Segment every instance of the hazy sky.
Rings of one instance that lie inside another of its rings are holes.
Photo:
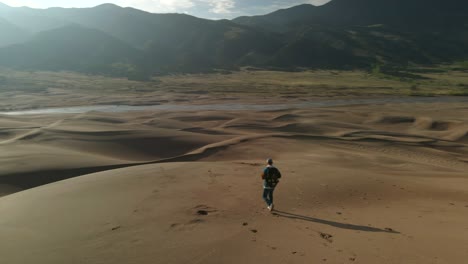
[[[8,0],[0,0],[2,2],[11,6],[27,6],[37,8],[60,7],[90,7],[105,3],[113,3],[122,6],[128,6],[156,13],[164,13],[171,12],[186,13],[200,17],[211,18],[231,18],[243,15],[253,15],[264,14],[279,9],[305,3],[320,5],[330,0],[110,0],[106,1],[96,0]]]

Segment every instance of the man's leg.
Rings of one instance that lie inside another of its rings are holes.
[[[269,189],[264,188],[263,197],[264,200],[268,206],[270,205],[269,194]]]
[[[269,196],[270,205],[274,204],[273,203],[273,195],[274,189],[270,189]]]

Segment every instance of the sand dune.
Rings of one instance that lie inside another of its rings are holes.
[[[74,115],[0,117],[0,195],[11,194],[0,198],[0,234],[4,239],[0,241],[0,255],[5,263],[256,263],[462,263],[468,256],[466,248],[468,233],[466,222],[468,215],[468,110],[455,104],[407,104],[337,107],[273,111],[136,112],[115,114],[94,112]],[[267,211],[261,197],[261,183],[259,175],[266,157],[273,157],[285,176],[276,192],[276,211],[272,214]]]
[[[0,124],[0,146],[6,150],[4,166],[0,171],[0,176],[17,179],[18,174],[29,179],[39,172],[77,176],[85,168],[88,173],[102,170],[108,166],[122,166],[171,160],[193,160],[208,155],[204,151],[213,153],[239,142],[264,137],[282,137],[309,140],[316,137],[324,140],[399,143],[400,145],[428,147],[448,152],[448,148],[458,156],[448,158],[463,159],[468,127],[465,121],[456,116],[447,116],[446,120],[428,115],[427,108],[421,107],[415,111],[426,111],[424,116],[399,115],[392,107],[378,113],[369,112],[365,107],[356,106],[351,108],[340,107],[332,108],[253,112],[249,113],[209,111],[195,113],[177,112],[111,114],[93,112],[86,114],[68,115],[53,117],[45,115],[32,117],[28,120],[25,116],[15,117],[2,117]],[[22,162],[25,166],[8,166]],[[36,186],[29,184],[21,184],[21,186]],[[43,180],[37,184],[49,183]],[[52,161],[60,159],[60,164]],[[53,180],[61,177],[54,175]],[[181,159],[187,153],[189,157]],[[9,184],[14,181],[6,180]],[[12,128],[15,124],[19,126]]]

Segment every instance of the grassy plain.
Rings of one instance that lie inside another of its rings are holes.
[[[453,96],[468,95],[468,72],[461,69],[447,69],[439,68],[435,70],[422,69],[420,73],[401,76],[379,72],[349,71],[327,71],[323,70],[296,72],[254,71],[242,71],[220,74],[191,74],[156,76],[149,82],[130,81],[125,79],[80,74],[68,72],[24,72],[0,69],[0,97],[7,100],[0,100],[0,111],[47,107],[74,106],[97,104],[118,104],[141,105],[167,103],[198,103],[243,100],[256,102],[266,99],[276,101],[287,99],[291,101],[298,101],[316,98],[331,97],[422,96]]]

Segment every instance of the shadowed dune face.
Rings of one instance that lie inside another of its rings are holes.
[[[414,117],[404,116],[383,116],[376,120],[376,123],[387,124],[393,125],[394,124],[399,124],[414,123],[416,119]]]

